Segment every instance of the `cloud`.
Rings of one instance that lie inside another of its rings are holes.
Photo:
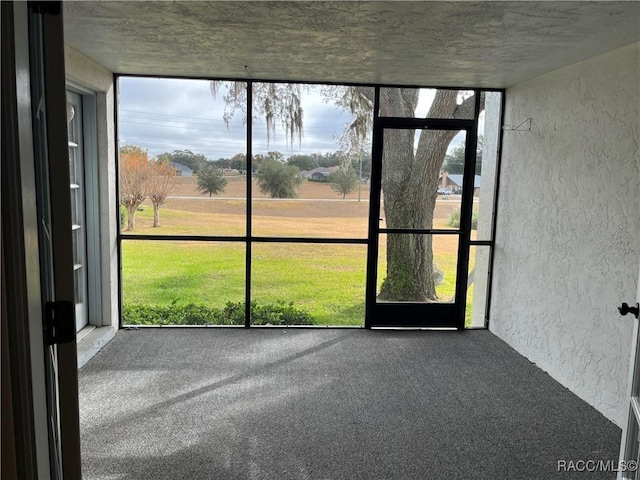
[[[246,127],[242,121],[242,112],[237,112],[228,126],[223,119],[225,104],[221,93],[214,99],[209,86],[209,82],[204,80],[121,77],[119,81],[119,136],[121,144],[129,143],[148,149],[153,156],[167,151],[188,149],[198,153],[202,153],[210,159],[227,158],[246,151]],[[300,143],[295,138],[292,143],[280,124],[276,125],[276,134],[267,142],[266,121],[262,118],[253,119],[253,154],[276,150],[288,156],[301,153],[330,152],[340,149],[336,137],[340,135],[352,116],[334,106],[323,102],[317,88],[303,94],[302,105],[304,113],[304,133]]]
[[[119,77],[119,136],[121,144],[130,143],[147,149],[153,155],[175,150],[188,150],[203,154],[210,159],[229,158],[238,153],[246,152],[246,127],[243,123],[243,112],[238,111],[227,126],[223,118],[225,110],[224,87],[214,98],[208,80],[127,77]],[[319,152],[333,152],[340,149],[338,139],[352,119],[350,114],[330,103],[325,102],[318,86],[305,87],[302,98],[303,118],[303,135],[299,143],[297,137],[292,141],[279,123],[273,136],[267,142],[267,131],[265,118],[255,118],[253,124],[253,153],[257,154],[269,151],[281,151],[286,157],[296,154],[309,154]],[[422,89],[416,114],[424,116],[430,106],[435,90]],[[449,147],[450,151],[463,142],[464,134],[458,134]],[[482,132],[484,122],[482,117],[480,127]]]

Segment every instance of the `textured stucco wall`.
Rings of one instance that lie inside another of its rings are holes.
[[[96,94],[97,141],[98,159],[100,228],[101,240],[100,249],[102,280],[102,326],[118,329],[118,278],[117,245],[116,241],[118,212],[116,210],[116,174],[115,163],[116,151],[114,129],[114,96],[113,73],[94,61],[66,44],[65,49],[65,68],[67,80],[71,84]]]
[[[630,317],[621,317],[615,309],[622,301],[635,301],[640,257],[640,176],[638,144],[640,140],[639,54],[640,45],[634,44],[519,84],[506,91],[505,124],[516,125],[531,116],[531,131],[505,131],[502,163],[490,327],[492,331],[618,425],[622,425],[628,408],[625,401],[629,360],[632,322]]]

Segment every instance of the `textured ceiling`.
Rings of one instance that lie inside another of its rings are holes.
[[[116,73],[157,75],[416,85],[502,88],[590,57],[640,40],[640,3],[634,1],[516,2],[438,2],[432,1],[410,2],[163,2],[92,1],[88,2],[64,2],[66,42]]]

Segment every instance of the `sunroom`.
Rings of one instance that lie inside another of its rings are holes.
[[[230,444],[214,450],[231,463],[216,463],[216,478],[326,478],[347,478],[376,458],[363,478],[440,478],[437,472],[469,478],[475,463],[477,478],[496,478],[500,448],[511,459],[506,468],[517,471],[519,449],[540,448],[540,458],[522,453],[520,467],[540,478],[557,478],[570,460],[609,460],[628,421],[633,322],[615,307],[636,303],[640,266],[640,119],[640,5],[628,2],[427,2],[70,2],[62,4],[74,271],[74,301],[84,469],[88,477],[181,474],[190,459],[207,471],[205,442],[192,442],[192,435]],[[546,428],[568,438],[566,451],[542,436],[528,443],[513,430],[488,441],[491,414],[500,417],[500,404],[506,413],[496,421],[498,430],[521,420],[523,429]],[[413,447],[397,447],[402,436],[429,446],[425,431],[444,445],[436,456],[470,454],[455,467],[428,464]],[[263,408],[296,418],[292,424],[261,415],[255,436],[240,418]],[[344,452],[339,469],[323,464],[321,448]],[[193,415],[220,423],[222,433],[198,430]],[[324,420],[327,429],[300,413],[302,397]],[[162,414],[164,407],[189,426],[185,437],[174,433],[179,425]],[[519,403],[549,415],[534,419],[516,408]],[[583,411],[586,417],[571,417],[564,432],[560,412]],[[219,402],[222,413],[211,414],[197,399]],[[312,456],[293,440],[292,430],[311,443]],[[280,455],[268,439],[284,444],[297,454]],[[163,432],[177,446],[154,449]],[[314,400],[334,388],[336,398],[326,403]],[[443,176],[455,180],[456,190],[444,191]],[[495,367],[509,373],[502,383],[493,378]],[[592,442],[577,442],[581,424]],[[370,440],[382,429],[390,433],[387,440]],[[213,360],[207,348],[219,349],[223,359]],[[244,399],[244,394],[261,399],[260,407]],[[421,403],[415,392],[428,398],[433,410]],[[396,403],[405,413],[380,407]],[[251,440],[243,457],[234,452]],[[304,434],[306,422],[320,434]],[[310,382],[303,395],[295,383]],[[147,471],[134,458],[155,465]],[[360,400],[380,394],[380,403]],[[471,440],[456,444],[466,430]],[[242,457],[254,467],[237,466]]]

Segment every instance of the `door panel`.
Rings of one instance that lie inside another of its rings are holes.
[[[2,352],[3,381],[2,400],[3,427],[2,444],[2,478],[18,478],[18,472],[24,479],[49,478],[50,469],[47,413],[42,322],[37,217],[33,153],[33,134],[31,126],[31,109],[28,26],[29,15],[26,2],[2,2],[2,30],[2,137],[2,190],[2,335],[3,339]],[[12,413],[14,443],[5,438],[5,417]],[[4,448],[12,443],[14,447],[14,472],[7,468],[13,455]],[[10,389],[5,390],[6,381],[10,381]],[[5,376],[5,366],[10,374]],[[10,406],[5,400],[10,397]]]
[[[468,189],[463,189],[464,181],[472,170],[464,165],[475,159],[466,153],[474,151],[469,142],[470,125],[468,121],[452,122],[448,120],[389,119],[380,120],[374,133],[376,140],[374,154],[374,188],[379,199],[371,208],[377,208],[378,222],[371,222],[375,247],[371,249],[369,266],[375,268],[375,290],[369,285],[368,312],[368,326],[401,327],[410,326],[463,328],[464,323],[464,306],[466,302],[466,291],[470,220],[466,222],[465,215],[471,215]],[[448,175],[441,170],[446,154],[455,149],[463,158],[457,165],[461,173]]]
[[[70,196],[69,191],[70,180],[68,158],[62,7],[60,2],[31,2],[29,6],[31,75],[36,181],[38,204],[41,276],[43,311],[49,311],[44,305],[49,302],[74,302],[74,269]],[[51,478],[81,479],[79,418],[76,345],[75,336],[68,342],[45,346],[46,358],[51,464]],[[45,337],[51,337],[50,319],[44,318]],[[68,323],[75,321],[71,317]]]
[[[640,324],[638,318],[638,314],[636,311],[635,318],[630,319],[633,323],[633,330],[630,363],[627,400],[629,407],[627,421],[622,433],[617,480],[628,479],[638,479],[640,475],[637,471],[638,465],[640,461],[640,408]],[[640,273],[639,275],[636,302],[640,303]],[[622,314],[626,311],[620,310]]]
[[[51,201],[49,177],[49,163],[47,143],[47,112],[45,98],[43,39],[43,16],[36,8],[30,10],[29,21],[32,82],[31,86],[32,104],[32,123],[34,142],[34,161],[36,188],[41,295],[43,306],[56,300],[55,294],[53,268],[53,248],[51,232]],[[60,424],[57,363],[57,349],[55,345],[47,346],[47,319],[43,314],[46,376],[50,469],[50,478],[57,479],[63,478],[62,467],[62,457],[60,441]]]

